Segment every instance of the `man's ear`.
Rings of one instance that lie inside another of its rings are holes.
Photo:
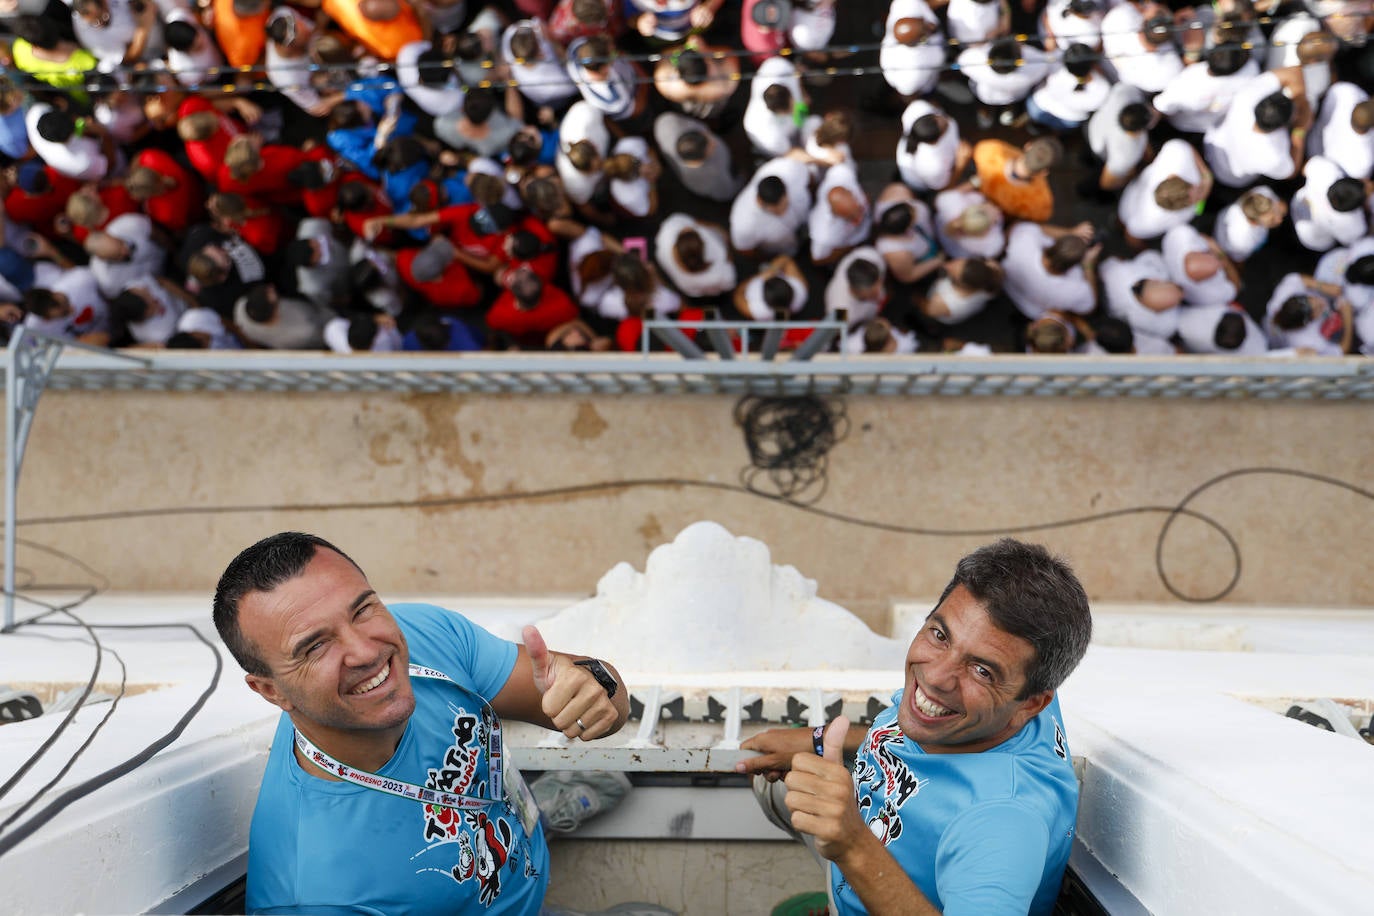
[[[287,712],[292,711],[293,707],[290,702],[279,689],[273,677],[247,674],[244,679],[250,689],[269,702]]]
[[[1054,696],[1054,691],[1044,691],[1032,695],[1021,701],[1014,718],[1016,725],[1018,729],[1036,716],[1048,706]]]

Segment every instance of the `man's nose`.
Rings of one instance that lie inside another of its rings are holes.
[[[950,653],[946,652],[940,654],[937,658],[923,666],[924,679],[927,684],[935,688],[941,688],[952,689],[957,681],[957,673],[961,663]]]
[[[341,638],[344,651],[344,663],[350,667],[366,667],[375,662],[378,654],[378,645],[368,634],[358,627],[349,627]]]

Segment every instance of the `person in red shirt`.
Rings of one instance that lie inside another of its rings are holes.
[[[208,200],[206,206],[213,228],[225,233],[235,234],[260,254],[271,256],[283,248],[287,236],[285,219],[278,208],[269,207],[261,201],[232,193],[214,193]]]
[[[335,197],[335,207],[326,215],[335,223],[342,223],[356,236],[364,239],[368,221],[375,217],[385,217],[394,211],[385,193],[377,183],[359,173],[349,171],[341,177]],[[377,244],[385,247],[392,245],[392,233],[388,230],[382,230],[372,240]]]
[[[65,234],[62,230],[67,224],[65,213],[66,200],[80,187],[80,182],[62,174],[36,160],[29,160],[18,165],[8,183],[10,187],[4,198],[4,210],[11,220],[21,223],[50,238]]]
[[[177,109],[176,127],[178,135],[183,142],[188,160],[192,166],[207,182],[215,183],[229,145],[233,140],[244,133],[244,128],[236,121],[201,97],[194,96],[186,99]]]
[[[140,212],[139,204],[127,191],[121,183],[114,182],[100,186],[90,184],[81,187],[67,198],[65,209],[65,234],[83,245],[90,233],[101,230],[113,219],[126,214]]]
[[[565,292],[545,282],[528,267],[521,267],[511,274],[507,288],[498,298],[486,315],[487,327],[493,331],[508,334],[522,348],[540,349],[549,332],[560,325],[576,319],[579,314],[577,306]]]
[[[142,150],[135,158],[124,181],[124,188],[154,222],[175,234],[181,234],[202,217],[204,206],[204,193],[199,179],[191,174],[164,151],[153,148]]]
[[[218,170],[216,181],[219,190],[257,197],[270,204],[300,206],[302,199],[302,190],[290,181],[290,172],[305,161],[306,153],[292,146],[263,143],[260,135],[250,133],[234,138],[226,149],[223,163]]]
[[[424,301],[436,308],[443,309],[472,308],[480,303],[481,291],[462,264],[456,259],[454,246],[446,237],[438,236],[422,249],[405,249],[396,254],[397,271],[405,284],[420,294]]]

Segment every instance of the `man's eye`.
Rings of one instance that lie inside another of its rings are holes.
[[[946,636],[941,629],[935,626],[930,626],[929,631],[933,639],[940,642],[944,642],[946,640]]]
[[[993,679],[993,675],[990,669],[981,665],[974,665],[973,668],[974,673],[980,678],[989,681]]]

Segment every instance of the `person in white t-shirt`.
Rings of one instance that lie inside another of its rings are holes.
[[[102,231],[89,233],[84,246],[90,257],[90,268],[103,294],[108,298],[113,298],[142,276],[162,276],[166,261],[166,251],[154,238],[153,222],[143,213],[125,213],[109,221]]]
[[[1000,258],[1005,248],[1006,237],[1004,229],[1005,215],[981,193],[968,187],[959,186],[942,192],[934,198],[934,227],[939,245],[950,258],[978,257],[996,259]]]
[[[1252,78],[1237,92],[1221,122],[1204,134],[1204,154],[1218,181],[1230,187],[1243,188],[1262,178],[1283,180],[1293,176],[1302,157],[1302,144],[1293,140],[1288,132],[1295,115],[1294,102],[1284,94],[1278,77],[1270,71]]]
[[[1229,42],[1209,49],[1206,60],[1186,66],[1152,101],[1154,108],[1165,116],[1176,130],[1189,133],[1203,133],[1220,123],[1233,99],[1242,87],[1260,73],[1260,67],[1253,55],[1238,42]]]
[[[166,12],[164,20],[164,32],[167,46],[166,61],[177,82],[186,87],[197,87],[207,82],[211,71],[224,66],[225,62],[223,55],[215,41],[189,9],[177,7]]]
[[[1003,290],[1004,274],[1001,266],[995,261],[983,258],[961,258],[946,261],[940,274],[924,297],[917,297],[916,304],[922,315],[944,324],[956,324],[969,319],[981,312],[994,297]]]
[[[881,354],[886,355],[907,355],[917,351],[919,343],[914,332],[898,329],[884,317],[879,316],[870,320],[845,336],[841,344],[841,352],[847,355]]]
[[[504,30],[501,40],[502,58],[509,63],[511,77],[517,82],[518,91],[535,106],[556,110],[568,107],[579,94],[579,90],[568,75],[566,66],[556,47],[546,36],[541,21],[526,19],[511,24]]]
[[[1149,0],[1139,3],[1126,0],[1116,4],[1104,16],[1102,22],[1103,52],[1108,73],[1115,72],[1118,81],[1129,84],[1148,94],[1160,92],[1183,70],[1183,61],[1173,41],[1174,20],[1163,7]]]
[[[1350,82],[1338,82],[1331,86],[1323,101],[1320,114],[1308,139],[1310,154],[1325,156],[1336,163],[1349,176],[1362,179],[1374,176],[1374,103],[1365,89]]]
[[[823,52],[831,42],[836,24],[835,0],[803,0],[793,3],[789,30],[790,46],[797,51],[812,52]]]
[[[403,338],[393,318],[389,315],[370,313],[361,313],[350,317],[342,316],[330,319],[324,326],[323,335],[326,346],[334,353],[349,354],[356,352],[396,352],[403,349]]]
[[[1238,263],[1244,262],[1267,242],[1269,231],[1280,225],[1288,214],[1288,207],[1269,187],[1261,185],[1248,191],[1218,214],[1213,230],[1216,242],[1227,257]]]
[[[1314,279],[1340,287],[1341,292],[1357,312],[1362,314],[1374,305],[1374,236],[1368,236],[1347,247],[1336,248],[1322,256],[1313,272]],[[1374,344],[1374,340],[1367,340],[1368,343]],[[1366,340],[1362,332],[1362,340]]]
[[[1301,243],[1312,251],[1325,251],[1338,245],[1350,245],[1367,235],[1368,228],[1364,208],[1369,192],[1368,182],[1346,176],[1335,162],[1323,156],[1313,156],[1302,169],[1307,182],[1294,194],[1291,210],[1295,231]]]
[[[1276,286],[1266,306],[1265,329],[1272,349],[1290,347],[1312,351],[1317,355],[1336,356],[1349,353],[1353,350],[1354,318],[1352,306],[1341,294],[1340,287],[1322,283],[1311,276],[1294,272],[1287,274]]]
[[[840,312],[846,313],[848,326],[853,328],[878,316],[887,299],[885,288],[886,268],[880,253],[872,246],[863,246],[853,250],[840,261],[825,289],[824,299],[827,316],[837,317]]]
[[[1189,143],[1179,138],[1165,143],[1155,158],[1122,192],[1118,209],[1118,214],[1128,238],[1142,242],[1159,237],[1175,226],[1189,223],[1196,214],[1198,205],[1206,200],[1212,189],[1212,176],[1201,156]]]
[[[137,344],[163,345],[176,333],[182,315],[189,309],[197,307],[198,303],[189,293],[167,278],[146,275],[128,284],[120,294],[111,300],[111,314],[116,324],[122,325]]]
[[[799,247],[797,233],[806,222],[811,209],[810,174],[806,164],[789,157],[778,157],[763,164],[736,198],[730,212],[730,239],[737,253],[747,257],[781,254],[795,255]]]
[[[896,162],[902,180],[916,191],[939,191],[949,187],[950,183],[965,170],[971,156],[971,147],[967,141],[961,139],[958,124],[937,106],[924,99],[917,99],[908,105],[901,116],[902,132],[897,145]]]
[[[1239,305],[1219,305],[1205,306],[1185,306],[1180,311],[1177,333],[1187,352],[1195,354],[1220,354],[1240,356],[1262,356],[1269,350],[1268,341],[1262,329]]]
[[[1002,264],[1005,275],[1004,290],[1020,312],[1033,321],[1051,310],[1087,315],[1096,308],[1095,281],[1096,258],[1101,254],[1101,243],[1094,243],[1094,227],[1088,222],[1069,228],[1020,221],[1008,233],[1007,249]]]
[[[1049,52],[1078,42],[1096,51],[1101,50],[1103,5],[1094,0],[1049,0],[1039,19],[1039,31],[1044,49]]]
[[[1146,96],[1141,90],[1127,83],[1116,83],[1112,87],[1102,105],[1090,118],[1085,130],[1090,149],[1103,164],[1098,180],[1098,187],[1104,191],[1114,191],[1124,187],[1144,159],[1150,147],[1149,129],[1152,125],[1151,109],[1145,103]]]
[[[589,226],[583,234],[569,243],[567,255],[571,290],[579,306],[598,311],[602,299],[615,283],[610,269],[616,256],[624,251],[620,243],[612,237],[606,236],[595,226]]]
[[[1178,329],[1183,292],[1179,285],[1171,281],[1162,255],[1158,251],[1147,250],[1128,260],[1110,257],[1101,262],[1100,271],[1104,296],[1109,314],[1127,321],[1133,330],[1166,339],[1172,337]]]
[[[676,313],[681,308],[681,297],[663,283],[656,268],[633,253],[624,253],[617,256],[613,262],[611,273],[613,284],[598,303],[597,310],[602,317],[618,321],[631,317],[652,318],[664,318]]]
[[[582,100],[571,106],[560,122],[558,151],[555,157],[555,167],[569,199],[576,205],[585,205],[590,201],[602,179],[601,164],[610,149],[611,137],[602,112]]]
[[[1170,279],[1184,289],[1186,303],[1197,305],[1225,304],[1234,301],[1238,295],[1240,276],[1238,271],[1213,240],[1204,235],[1189,224],[1172,228],[1164,235],[1161,247]]]
[[[733,303],[736,311],[744,318],[757,321],[766,321],[789,317],[799,313],[807,306],[809,289],[805,276],[794,260],[786,255],[779,255],[764,265],[759,271],[736,288],[733,295]]]
[[[827,265],[867,239],[872,229],[872,209],[866,194],[860,184],[854,166],[846,163],[830,167],[816,192],[815,203],[808,217],[811,259],[814,264]]]
[[[631,136],[618,140],[602,167],[603,173],[609,181],[611,199],[617,209],[634,218],[647,218],[657,211],[658,201],[657,180],[662,171],[657,155],[643,137]]]
[[[882,254],[890,276],[898,283],[913,284],[937,270],[946,259],[935,237],[929,206],[915,197],[905,184],[897,182],[887,186],[879,195],[874,207],[874,247]]]
[[[30,145],[35,153],[48,165],[62,174],[80,181],[100,181],[110,172],[114,150],[113,140],[105,129],[99,125],[93,117],[80,117],[42,102],[34,102],[24,116]]]
[[[763,154],[776,157],[802,145],[803,130],[808,116],[807,98],[801,84],[800,74],[795,63],[789,58],[773,57],[764,61],[759,67],[750,86],[750,97],[743,119],[744,130],[754,148]]]
[[[110,343],[110,324],[107,300],[100,291],[92,272],[86,267],[70,267],[64,270],[53,269],[35,277],[35,284],[22,296],[25,310],[24,327],[61,339],[79,341],[105,347]]]
[[[1008,0],[949,0],[945,10],[950,38],[964,46],[970,46],[989,42],[1010,34],[1011,28],[1011,10]]]
[[[344,95],[338,91],[322,92],[312,83],[311,77],[315,67],[310,55],[310,46],[317,32],[313,23],[301,13],[289,6],[280,6],[273,10],[266,23],[265,68],[269,81],[277,91],[306,113],[316,117],[324,117],[343,101]]]
[[[159,5],[151,0],[75,0],[71,3],[72,11],[71,26],[78,42],[99,60],[98,68],[103,72],[112,72],[120,66],[151,62],[161,57],[166,49]]]
[[[687,298],[694,299],[718,296],[735,288],[737,282],[735,267],[731,259],[726,235],[720,227],[701,222],[686,214],[676,213],[663,220],[654,239],[655,259],[671,283]]]
[[[436,117],[462,112],[464,99],[461,80],[454,68],[443,63],[447,55],[426,39],[405,44],[398,53],[395,64],[396,80],[410,100],[427,114]]]
[[[946,43],[937,17],[924,0],[893,0],[889,8],[879,54],[879,62],[884,78],[893,89],[908,99],[928,93],[938,81],[945,65]]]
[[[584,101],[601,111],[607,118],[623,122],[632,121],[645,111],[648,101],[648,80],[639,65],[619,55],[609,35],[598,33],[585,38],[579,38],[570,43],[567,50],[567,71]]]
[[[973,94],[983,105],[993,107],[1006,107],[1022,101],[1036,88],[1048,73],[1048,59],[1046,53],[1031,45],[1019,43],[1013,38],[1003,38],[989,44],[965,48],[958,56],[959,69],[968,80]],[[1011,117],[1002,118],[1004,123],[1011,124]]]
[[[1086,123],[1109,96],[1111,82],[1098,70],[1099,52],[1084,43],[1069,44],[1058,62],[1052,66],[1044,82],[1026,100],[1028,117],[1035,123],[1056,131],[1068,131],[1075,130]]]

